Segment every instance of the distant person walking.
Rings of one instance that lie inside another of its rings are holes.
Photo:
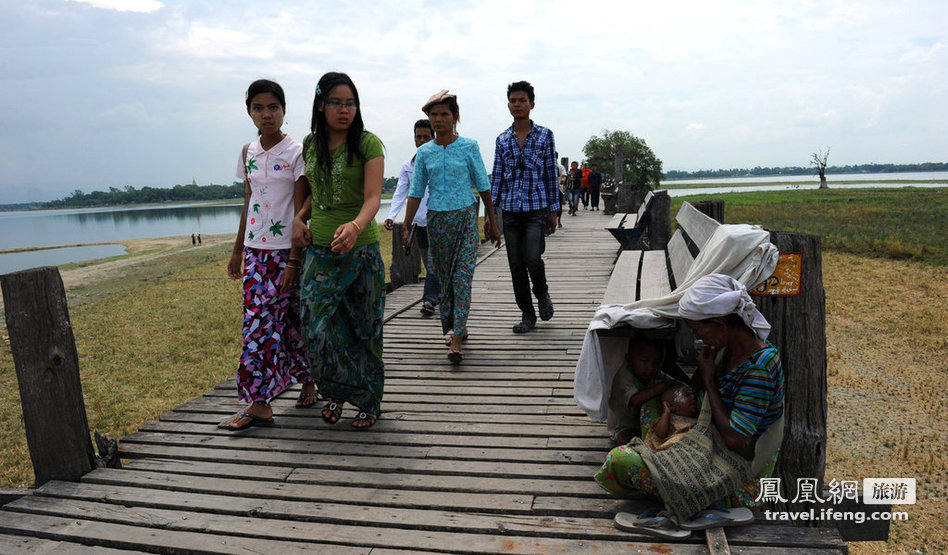
[[[471,190],[477,190],[485,205],[485,235],[500,248],[500,233],[496,225],[488,178],[477,141],[457,135],[456,126],[459,121],[459,108],[456,97],[446,89],[432,95],[421,109],[429,118],[435,134],[435,139],[422,145],[417,151],[406,212],[406,221],[413,220],[425,193],[429,195],[428,208],[429,234],[431,242],[431,255],[437,276],[442,288],[440,315],[442,330],[449,347],[448,359],[456,364],[463,360],[462,344],[467,334],[467,323],[471,302],[471,288],[478,245],[477,200]],[[402,244],[406,244],[408,232],[407,227],[403,231]]]
[[[503,232],[515,298],[521,313],[521,321],[513,326],[513,333],[526,333],[535,327],[537,314],[531,295],[531,288],[537,299],[537,308],[542,321],[553,318],[554,310],[548,287],[542,255],[545,250],[545,235],[556,231],[556,212],[559,208],[558,172],[553,132],[536,124],[529,117],[535,105],[534,87],[524,80],[509,85],[507,91],[508,109],[513,118],[513,124],[497,137],[491,183],[493,204],[503,210]]]
[[[375,424],[379,415],[384,383],[382,318],[384,314],[384,266],[379,244],[380,236],[375,217],[380,205],[384,166],[383,145],[377,136],[365,131],[357,88],[346,73],[329,72],[320,78],[316,87],[312,113],[311,133],[304,141],[305,172],[311,188],[309,197],[294,221],[294,244],[307,245],[301,281],[303,327],[312,372],[321,393],[328,401],[320,414],[327,423],[334,424],[341,418],[345,401],[360,409],[351,426],[364,430]],[[312,215],[309,226],[303,222]]]
[[[601,188],[603,180],[603,176],[598,170],[597,164],[593,163],[591,166],[591,170],[588,176],[590,195],[590,203],[593,210],[599,210],[599,204]]]
[[[558,172],[559,207],[556,212],[557,227],[562,229],[562,218],[563,206],[566,201],[566,188],[568,172],[559,157],[559,153],[556,153],[557,166]]]
[[[581,199],[584,209],[589,209],[590,191],[590,186],[588,177],[591,172],[587,164],[584,163],[581,172],[582,172],[581,191]]]
[[[419,249],[426,273],[422,298],[421,314],[425,317],[432,316],[440,298],[440,285],[435,273],[429,250],[429,238],[427,230],[427,205],[428,195],[427,190],[420,203],[413,221],[405,221],[405,227],[416,226],[415,237],[415,243]],[[400,212],[405,204],[412,175],[413,175],[416,156],[414,154],[411,159],[405,162],[400,171],[396,188],[391,203],[388,217],[384,223],[385,230],[393,230],[394,219]],[[419,119],[414,125],[414,138],[416,149],[422,145],[432,140],[434,135],[430,121],[426,119]]]
[[[578,209],[579,199],[581,188],[582,176],[581,171],[578,166],[578,162],[573,160],[566,184],[566,193],[569,209],[569,215],[575,216]]]
[[[309,372],[300,327],[300,304],[298,291],[299,259],[291,251],[290,226],[297,208],[294,202],[295,186],[306,186],[300,145],[281,131],[285,110],[284,92],[278,83],[260,79],[251,84],[246,95],[247,111],[258,130],[258,138],[243,148],[238,160],[236,176],[244,181],[244,202],[237,236],[227,268],[228,275],[233,279],[242,278],[244,307],[242,352],[238,367],[238,398],[251,404],[247,410],[233,417],[226,429],[241,430],[257,425],[272,423],[273,414],[270,401],[294,383],[303,383],[303,391],[297,403],[299,407],[311,406],[316,400],[315,385]]]

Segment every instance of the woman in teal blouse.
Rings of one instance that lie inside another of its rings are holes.
[[[490,190],[490,184],[477,142],[472,139],[457,136],[456,126],[459,121],[459,109],[455,95],[443,90],[430,98],[421,109],[430,119],[436,138],[421,146],[416,153],[414,172],[410,187],[405,221],[412,221],[421,199],[428,189],[428,222],[429,246],[436,275],[442,286],[440,316],[443,332],[450,349],[448,357],[451,362],[458,363],[462,360],[462,342],[467,333],[466,324],[471,302],[471,287],[478,243],[477,215],[477,200],[472,191],[476,188],[485,206],[485,234],[496,246],[500,247],[500,234],[496,224]],[[407,241],[407,226],[403,233],[403,244]]]

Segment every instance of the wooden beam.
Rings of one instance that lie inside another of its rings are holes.
[[[94,468],[94,456],[80,382],[78,358],[68,312],[63,283],[57,267],[43,267],[0,276],[5,307],[5,316],[20,392],[26,434],[37,486],[54,479],[74,481]]]

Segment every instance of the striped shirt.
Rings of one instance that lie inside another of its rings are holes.
[[[718,375],[716,381],[723,401],[730,414],[730,427],[746,437],[755,437],[762,433],[782,415],[784,392],[784,375],[778,351],[769,341],[768,346],[754,354],[732,371],[722,375]]]
[[[494,206],[510,212],[530,212],[540,210],[547,210],[553,212],[559,209],[558,171],[553,133],[547,128],[533,124],[524,141],[522,150],[512,126],[501,133],[496,139],[493,170],[491,176],[492,199]]]

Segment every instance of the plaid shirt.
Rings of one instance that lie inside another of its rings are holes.
[[[522,150],[512,126],[500,134],[496,141],[493,170],[491,176],[492,199],[494,206],[510,212],[528,212],[546,209],[552,212],[559,209],[558,172],[553,133],[547,128],[533,124],[525,139]]]

